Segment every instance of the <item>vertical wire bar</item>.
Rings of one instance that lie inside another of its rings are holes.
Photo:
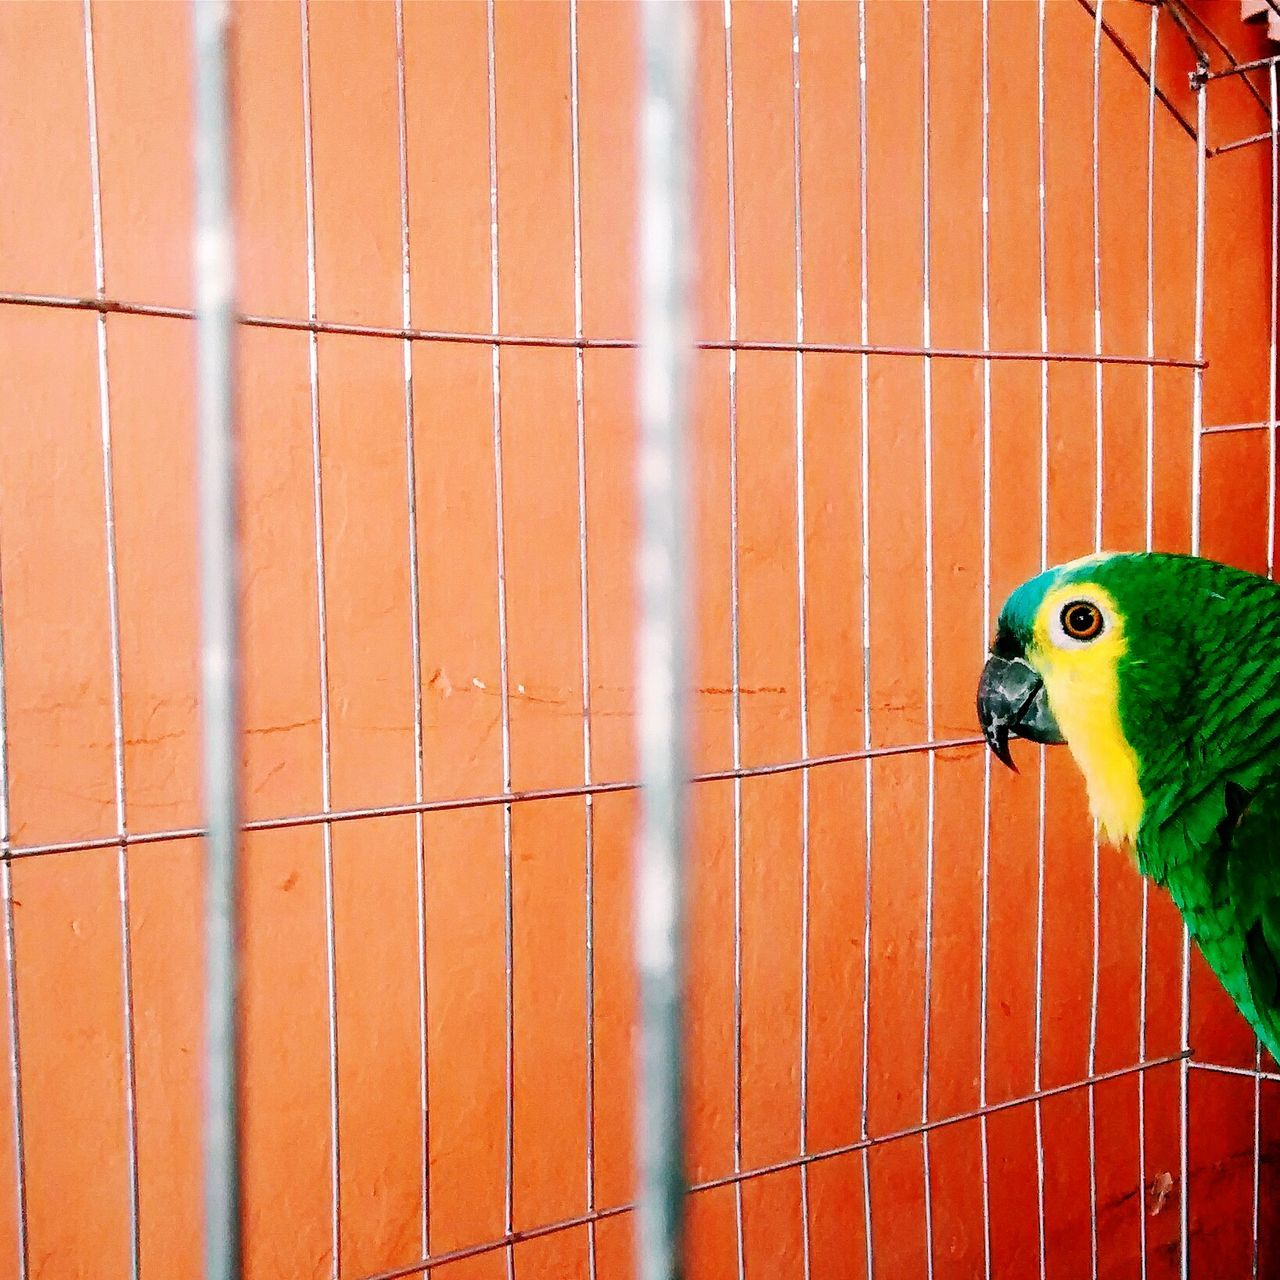
[[[309,400],[311,444],[314,555],[316,574],[316,610],[320,713],[322,810],[327,813],[332,809],[331,733],[322,467],[322,445],[319,402],[318,333],[311,328],[308,343]],[[331,1219],[330,1223],[331,1277],[337,1280],[340,1264],[341,1189],[339,1067],[333,826],[326,821],[321,825],[326,945],[326,979],[329,1095]],[[309,0],[299,0],[300,22],[308,318],[314,322],[317,317],[317,284],[314,163],[309,16]]]
[[[1097,0],[1094,16],[1092,130],[1092,215],[1094,352],[1100,358],[1102,349],[1100,165],[1101,58],[1102,19],[1104,0]],[[1095,821],[1092,833],[1092,896],[1090,1012],[1087,1075],[1095,1075],[1096,1066],[1099,1001],[1100,955],[1100,844],[1098,826]],[[1103,535],[1104,454],[1103,384],[1103,365],[1099,362],[1094,364],[1095,437],[1094,552],[1101,552]],[[1098,1277],[1098,1236],[1096,1091],[1092,1083],[1087,1090],[1090,1214],[1090,1273],[1093,1280]]]
[[[495,498],[496,568],[500,671],[500,719],[502,782],[505,794],[512,788],[509,658],[506,575],[504,472],[503,463],[500,360],[500,344],[491,345],[491,403]],[[514,880],[513,868],[512,809],[510,802],[503,804],[505,1036],[504,1217],[504,1234],[510,1238],[514,1230]],[[496,114],[496,41],[494,0],[486,0],[488,155],[490,234],[490,332],[498,334],[500,319],[498,193]],[[509,1242],[504,1249],[507,1280],[515,1280],[514,1246]]]
[[[1201,503],[1203,400],[1203,347],[1205,271],[1205,211],[1207,103],[1204,83],[1197,78],[1195,86],[1197,97],[1196,211],[1193,322],[1193,358],[1197,364],[1193,371],[1192,424],[1191,511],[1190,541],[1192,554],[1199,554],[1201,539]]]
[[[1271,309],[1267,348],[1267,445],[1267,577],[1275,577],[1276,503],[1276,257],[1276,186],[1277,182],[1275,68],[1273,62],[1268,69],[1268,83],[1271,87],[1270,115],[1271,133]]]
[[[1276,66],[1274,62],[1268,67],[1271,182],[1270,297],[1268,378],[1268,484],[1267,551],[1268,577],[1274,578],[1275,572],[1277,425],[1277,238],[1280,233],[1280,166]],[[1262,1066],[1262,1042],[1258,1040],[1255,1046],[1255,1064],[1253,1088],[1252,1249],[1252,1277],[1256,1280],[1260,1273],[1261,1074]]]
[[[927,355],[923,362],[922,408],[923,435],[925,716],[927,741],[934,741],[934,575],[933,552],[933,446],[932,417],[933,363]],[[929,1100],[934,898],[936,790],[936,752],[926,752],[927,773],[921,1089],[920,1124],[929,1122]],[[922,346],[927,350],[931,347],[932,331],[931,317],[930,152],[930,3],[922,0],[922,204],[921,216],[922,274]],[[930,1155],[930,1136],[927,1128],[921,1134],[926,1276],[932,1280],[934,1260],[933,1219]]]
[[[1189,1077],[1190,1025],[1190,934],[1184,924],[1183,933],[1180,1022],[1182,1057],[1179,1084],[1179,1152],[1180,1274],[1181,1280],[1190,1280],[1189,1204]],[[1206,85],[1198,75],[1194,82],[1197,104],[1196,145],[1196,207],[1194,305],[1194,359],[1202,362],[1205,271],[1205,199],[1207,112]],[[1203,367],[1198,363],[1193,373],[1191,495],[1191,554],[1199,554],[1201,535],[1201,454],[1203,419]]]
[[[870,511],[869,498],[870,454],[869,394],[869,364],[865,349],[869,342],[868,241],[868,133],[867,122],[868,86],[866,39],[866,0],[858,0],[859,232],[859,342],[864,349],[859,358],[860,439],[860,545],[863,747],[867,753],[863,767],[864,837],[864,911],[862,941],[862,1017],[859,1139],[865,1144],[869,1134],[869,1079],[873,842],[873,772],[870,754],[872,730],[871,715]],[[865,1276],[874,1276],[873,1217],[868,1145],[862,1146],[861,1163],[865,1241]]]
[[[1038,0],[1037,73],[1037,200],[1040,331],[1041,351],[1049,351],[1047,262],[1046,71],[1046,0]],[[1047,758],[1043,745],[1039,749],[1037,796],[1037,864],[1034,1010],[1033,1089],[1038,1096],[1042,1088],[1046,854]],[[1040,361],[1039,564],[1041,571],[1048,567],[1049,463],[1049,360]],[[1042,1101],[1037,1097],[1034,1107],[1036,1150],[1038,1277],[1046,1280],[1045,1149]]]
[[[580,674],[583,700],[582,723],[583,785],[592,785],[591,684],[588,569],[584,351],[581,343],[584,333],[582,234],[580,92],[578,0],[570,0],[570,76],[574,297],[574,332],[580,343],[575,348],[575,404],[576,426],[580,630]],[[584,796],[584,828],[585,1112],[586,1116],[585,1149],[586,1210],[589,1216],[596,1210],[595,1041],[595,973],[594,964],[595,922],[594,899],[595,869],[593,795]],[[587,1224],[589,1280],[596,1280],[598,1260],[596,1221],[592,1217]]]
[[[14,1165],[14,1192],[17,1280],[28,1280],[29,1264],[25,1146],[17,981],[14,908],[11,858],[0,859],[0,901],[3,913],[3,947],[6,972],[6,1021],[9,1044],[8,1067]],[[10,800],[2,571],[0,573],[0,842],[7,844],[11,837]],[[211,1274],[210,1280],[220,1280]]]
[[[118,840],[116,865],[120,928],[126,1146],[129,1192],[130,1275],[136,1280],[140,1272],[140,1209],[131,925],[129,891],[121,650],[112,435],[106,312],[97,312],[97,361],[104,511],[112,715],[114,805]],[[106,297],[98,112],[91,0],[82,0],[93,230],[93,252],[97,298]]]
[[[982,1189],[983,1276],[990,1280],[992,1273],[990,1216],[989,1127],[986,1112],[988,1097],[988,1008],[991,824],[991,753],[983,752],[983,784],[979,980],[979,1108],[982,1113],[979,1124]],[[983,351],[990,350],[990,228],[989,224],[990,80],[989,0],[981,0],[981,316]],[[982,359],[982,645],[985,652],[991,615],[992,510],[992,415],[991,360]]]
[[[797,561],[798,639],[798,667],[801,759],[810,757],[808,685],[806,517],[805,494],[806,461],[804,427],[804,355],[798,348],[794,355]],[[801,769],[802,900],[801,907],[799,1090],[799,1153],[803,1158],[808,1152],[808,1090],[810,911],[810,770]],[[797,344],[804,343],[803,242],[802,229],[800,51],[798,0],[791,0],[792,123],[793,145],[795,334]],[[810,1198],[809,1167],[807,1162],[800,1165],[803,1267],[805,1280],[811,1276]]]
[[[229,52],[231,13],[226,0],[208,0],[193,7],[196,88],[195,103],[196,213],[195,266],[202,629],[201,653],[204,789],[206,840],[206,962],[205,985],[206,1053],[204,1136],[205,1269],[208,1280],[236,1280],[241,1275],[237,1003],[240,786],[240,710],[238,514],[234,410],[236,317]]]
[[[1280,111],[1277,101],[1277,70],[1274,62],[1269,65],[1269,92],[1271,187],[1271,234],[1269,356],[1268,367],[1269,387],[1267,560],[1269,577],[1275,577],[1277,425],[1277,244],[1280,233]]]
[[[1149,59],[1147,141],[1146,267],[1146,332],[1148,361],[1154,360],[1155,347],[1154,233],[1156,131],[1155,126],[1156,78],[1160,6],[1152,5],[1149,26]],[[1149,362],[1146,368],[1146,432],[1145,436],[1146,480],[1144,507],[1144,548],[1150,552],[1154,546],[1154,439],[1155,367]],[[1143,969],[1142,974],[1144,999],[1146,979],[1146,942],[1145,919],[1147,878],[1143,876],[1144,896]]]
[[[421,804],[425,796],[424,722],[416,470],[416,455],[412,341],[406,338],[402,343],[403,395],[405,434],[405,467],[407,506],[407,539],[412,677],[415,802]],[[430,1256],[430,1116],[429,1111],[427,947],[425,813],[415,817],[415,870],[419,1045],[420,1171],[422,1187],[420,1244],[423,1257]],[[411,328],[412,319],[407,120],[407,70],[403,0],[394,0],[397,83],[397,119],[401,250],[401,318],[404,329]]]
[[[734,771],[742,767],[740,598],[737,376],[737,350],[731,346],[728,355],[730,554],[731,691],[731,754]],[[742,1173],[742,1051],[743,1029],[742,854],[743,783],[736,775],[732,784],[733,935],[733,1173]],[[735,167],[732,0],[723,0],[726,101],[726,148],[728,271],[728,330],[731,344],[738,339],[736,201],[736,171]],[[745,1278],[745,1240],[742,1180],[734,1178],[734,1198],[737,1277]]]
[[[1101,48],[1103,0],[1097,0],[1094,16],[1091,143],[1092,147],[1092,261],[1094,354],[1100,357],[1102,352],[1100,169]],[[1102,515],[1104,478],[1103,463],[1103,366],[1100,361],[1094,363],[1095,450],[1094,539],[1094,552],[1101,551],[1103,535]],[[1096,1011],[1091,1017],[1096,1024]]]
[[[1251,1280],[1258,1280],[1260,1255],[1259,1244],[1261,1136],[1260,1121],[1261,1063],[1261,1041],[1257,1040],[1255,1048],[1255,1065],[1253,1075],[1253,1130],[1251,1231],[1252,1235],[1251,1256]]]
[[[641,988],[640,1191],[638,1249],[640,1280],[672,1280],[680,1274],[684,1186],[682,1140],[682,899],[686,762],[685,675],[687,556],[684,522],[684,421],[689,366],[690,174],[688,130],[691,101],[692,15],[688,7],[647,0],[644,6],[644,85],[640,196],[641,260],[641,335],[638,388],[641,428],[639,479],[642,522],[638,557],[641,623],[638,664],[638,688],[642,815],[638,855],[636,956]]]
[[[1148,357],[1153,359],[1155,346],[1154,239],[1155,168],[1155,113],[1159,7],[1152,5],[1149,24],[1149,86],[1147,112],[1146,288],[1146,332]],[[1146,367],[1144,537],[1145,549],[1150,553],[1154,543],[1154,457],[1155,389],[1154,365]],[[1138,1072],[1138,1194],[1140,1280],[1146,1280],[1148,1267],[1146,1229],[1146,1072]],[[1147,1053],[1148,963],[1149,939],[1149,880],[1144,874],[1141,878],[1140,970],[1138,1025],[1138,1061],[1145,1061]]]

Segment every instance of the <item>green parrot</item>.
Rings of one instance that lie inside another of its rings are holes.
[[[1044,743],[1066,743],[1086,781],[1091,811],[1110,841],[1133,848],[1140,871],[1169,892],[1208,964],[1269,1051],[1280,1059],[1280,584],[1239,569],[1187,555],[1140,553],[1095,555],[1047,570],[1014,589],[1002,609],[978,691],[978,714],[987,743],[998,759],[1013,768],[1009,735]]]

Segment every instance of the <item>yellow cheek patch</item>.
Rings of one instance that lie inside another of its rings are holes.
[[[1118,662],[1127,649],[1121,621],[1109,594],[1091,583],[1075,583],[1047,592],[1036,622],[1032,660],[1044,680],[1050,708],[1086,781],[1091,811],[1107,838],[1117,844],[1134,843],[1144,807],[1138,780],[1138,760],[1123,731],[1118,710]],[[1108,627],[1095,642],[1067,647],[1054,641],[1049,630],[1065,604],[1082,596],[1099,602],[1107,613]]]

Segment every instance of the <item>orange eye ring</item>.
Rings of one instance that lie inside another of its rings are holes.
[[[1075,600],[1066,604],[1061,611],[1060,620],[1063,631],[1069,637],[1075,640],[1084,642],[1094,639],[1102,632],[1104,624],[1102,613],[1098,606],[1087,600]]]

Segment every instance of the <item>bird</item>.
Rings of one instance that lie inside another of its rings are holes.
[[[1208,965],[1263,1044],[1280,1060],[1280,585],[1265,577],[1197,556],[1151,552],[1093,554],[1040,572],[1014,589],[1003,605],[977,689],[977,715],[987,744],[999,761],[1015,769],[1009,737],[1068,747],[1085,780],[1091,813],[1109,842],[1132,850],[1141,873],[1169,893]]]

